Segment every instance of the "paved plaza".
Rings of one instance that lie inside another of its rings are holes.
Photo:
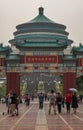
[[[7,108],[5,104],[0,104],[0,130],[83,130],[83,104],[81,103],[80,102],[78,110],[76,114],[73,114],[73,112],[71,108],[71,113],[69,114],[66,113],[66,107],[62,108],[62,113],[60,114],[57,113],[56,115],[53,114],[53,110],[52,112],[49,116],[48,114],[48,110],[49,104],[48,102],[44,102],[44,107],[41,111],[39,108],[39,106],[38,101],[33,101],[35,102],[31,102],[29,107],[26,107],[26,105],[22,103],[22,104],[19,105],[19,115],[17,116],[11,117],[8,115],[7,114]],[[4,115],[2,114],[4,111]]]

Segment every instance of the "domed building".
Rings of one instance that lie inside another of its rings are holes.
[[[59,76],[62,75],[63,79],[63,93],[65,94],[71,86],[72,87],[76,87],[76,53],[74,56],[74,52],[71,53],[67,55],[64,54],[64,50],[74,42],[68,38],[69,33],[66,30],[66,26],[55,22],[51,20],[47,17],[44,14],[44,8],[40,7],[39,9],[39,13],[35,18],[30,21],[16,26],[16,32],[14,32],[14,39],[13,39],[9,41],[10,44],[15,46],[19,51],[19,53],[17,54],[13,54],[13,53],[7,56],[6,63],[7,61],[7,94],[10,90],[14,91],[19,94],[20,90],[20,80],[23,75],[27,75],[26,81],[27,83],[27,87],[26,91],[30,92],[31,94],[31,88],[33,91],[38,91],[38,83],[41,81],[43,81],[45,90],[46,93],[52,89],[53,89],[57,88],[56,84],[52,82],[60,81]],[[50,89],[48,89],[48,87],[49,85],[46,84],[50,84]],[[33,83],[35,84],[30,84]]]
[[[33,47],[35,48],[42,47],[40,48],[44,47],[47,48],[52,47],[52,48],[54,47],[60,49],[58,48],[63,48],[63,49],[67,47],[69,44],[70,46],[73,41],[69,39],[68,38],[69,33],[66,31],[64,30],[66,30],[66,26],[65,26],[61,24],[56,23],[51,20],[44,15],[44,10],[41,6],[39,9],[39,14],[35,18],[30,21],[26,23],[21,24],[17,26],[16,27],[17,31],[15,32],[14,33],[14,39],[13,39],[9,41],[11,44],[15,44],[16,47],[21,50],[25,50],[29,48],[29,49]]]

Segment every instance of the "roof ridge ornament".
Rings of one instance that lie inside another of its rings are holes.
[[[39,14],[42,15],[43,15],[44,8],[42,7],[40,7],[39,10]]]

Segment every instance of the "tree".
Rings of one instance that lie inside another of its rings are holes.
[[[1,84],[0,85],[0,97],[5,97],[6,95],[6,87],[5,83]]]
[[[76,82],[76,86],[77,90],[82,92],[83,94],[83,76],[81,76],[77,78]]]

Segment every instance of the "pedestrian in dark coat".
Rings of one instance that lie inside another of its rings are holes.
[[[57,93],[57,95],[56,100],[58,109],[58,113],[61,113],[62,99],[62,97],[60,93]]]
[[[44,96],[42,92],[39,94],[39,109],[43,109]]]
[[[74,92],[72,96],[72,100],[71,104],[73,109],[73,111],[75,114],[78,107],[78,99],[76,93]]]

